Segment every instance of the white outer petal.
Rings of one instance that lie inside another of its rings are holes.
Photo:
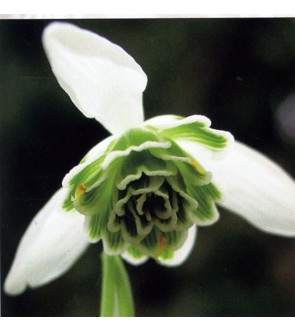
[[[257,151],[236,141],[223,159],[211,159],[200,150],[199,151],[195,144],[181,143],[182,147],[195,157],[207,170],[212,172],[213,176],[212,180],[221,190],[223,194],[223,200],[220,204],[226,208],[238,214],[260,229],[267,232],[285,236],[295,236],[295,182],[283,169],[265,156]]]
[[[188,231],[188,235],[186,240],[182,247],[175,251],[174,254],[173,258],[169,260],[158,259],[158,262],[162,265],[169,267],[172,267],[181,265],[187,258],[191,252],[195,243],[196,239],[197,230],[197,226],[192,226]]]
[[[143,121],[144,116],[142,102],[142,95],[147,83],[147,77],[141,68],[130,55],[120,47],[94,33],[67,23],[52,23],[44,30],[43,39],[44,48],[54,73],[60,85],[69,95],[75,105],[86,117],[94,118],[112,133],[119,134],[132,127],[140,125]]]
[[[61,205],[66,191],[60,188],[34,218],[23,236],[19,245],[10,271],[5,281],[4,288],[6,293],[12,295],[17,295],[25,291],[27,286],[34,287],[41,286],[57,278],[66,272],[76,261],[82,254],[89,244],[86,237],[83,227],[84,217],[76,212],[66,212],[61,209]]]

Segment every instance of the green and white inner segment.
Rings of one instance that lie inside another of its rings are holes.
[[[230,137],[225,132],[211,129],[206,118],[202,117],[192,117],[185,119],[175,116],[171,123],[162,128],[153,124],[153,120],[147,121],[145,126],[131,129],[118,138],[114,138],[105,151],[92,162],[87,163],[87,154],[82,160],[80,165],[86,165],[68,181],[69,193],[63,205],[64,209],[68,211],[74,208],[85,215],[86,225],[90,240],[94,242],[102,239],[105,252],[111,255],[121,254],[126,251],[136,260],[146,256],[164,260],[172,258],[174,251],[180,248],[186,240],[189,228],[195,225],[204,225],[212,223],[218,219],[218,214],[215,204],[221,198],[221,194],[217,187],[211,182],[211,174],[177,144],[177,140],[187,140],[204,146],[213,151],[223,150],[227,145]]]

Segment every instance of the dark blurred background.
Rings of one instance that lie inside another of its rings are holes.
[[[142,67],[149,79],[144,98],[146,118],[171,113],[183,115],[204,114],[212,120],[214,128],[229,130],[240,140],[264,153],[280,164],[294,176],[295,168],[295,19],[263,19],[128,19],[68,20],[82,27],[95,31],[123,47]],[[1,287],[11,264],[19,241],[29,222],[46,201],[60,186],[63,177],[91,147],[108,135],[107,131],[93,120],[87,119],[78,111],[58,84],[52,73],[41,45],[42,30],[52,20],[0,20],[0,33],[1,197]],[[151,261],[139,267],[127,265],[132,283],[138,316],[293,316],[295,312],[295,239],[284,238],[263,233],[227,211],[221,210],[221,220],[211,227],[199,229],[198,240],[188,260],[179,268],[165,268]],[[35,290],[27,290],[22,296],[10,297],[2,293],[2,316],[98,316],[99,310],[101,279],[100,260],[101,244],[91,245],[87,252],[67,274],[48,285]]]

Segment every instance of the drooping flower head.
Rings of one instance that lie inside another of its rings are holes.
[[[277,165],[259,153],[234,140],[230,133],[212,128],[209,120],[205,116],[195,115],[185,118],[173,115],[158,116],[144,122],[142,95],[147,83],[146,75],[138,64],[120,47],[93,33],[65,23],[53,23],[46,28],[43,37],[43,44],[51,66],[58,81],[80,111],[87,117],[94,118],[105,126],[112,135],[91,149],[76,167],[65,176],[62,187],[35,217],[22,239],[13,264],[5,283],[6,293],[17,294],[23,292],[27,286],[35,287],[45,284],[63,274],[84,251],[90,242],[103,241],[104,251],[109,255],[122,255],[124,259],[134,264],[142,263],[150,257],[165,265],[177,265],[183,262],[190,252],[195,240],[197,226],[209,225],[218,220],[217,205],[225,207],[240,215],[262,230],[276,234],[287,236],[295,236],[295,181]]]
[[[65,179],[63,185],[70,189],[67,198],[64,203],[64,208],[68,210],[75,209],[85,216],[87,230],[91,240],[95,241],[103,239],[104,249],[110,256],[127,252],[135,260],[141,260],[146,256],[161,260],[163,262],[173,258],[175,251],[183,246],[190,230],[194,232],[196,225],[205,225],[210,224],[218,219],[218,215],[215,202],[221,200],[222,194],[212,182],[212,174],[204,169],[198,161],[179,146],[175,140],[188,139],[216,153],[224,149],[232,138],[229,133],[211,129],[209,120],[201,116],[192,116],[185,119],[174,116],[169,116],[164,123],[163,118],[159,117],[146,122],[140,127],[130,129],[117,138],[113,138],[105,147],[99,158],[94,160],[86,155],[79,166],[70,173]]]

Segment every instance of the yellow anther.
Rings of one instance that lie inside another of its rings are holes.
[[[76,188],[75,195],[75,199],[80,199],[83,194],[85,193],[86,189],[86,187],[82,184],[81,184]]]
[[[198,173],[202,174],[206,174],[205,173],[204,171],[196,160],[193,160],[192,162],[192,166],[196,169]]]

